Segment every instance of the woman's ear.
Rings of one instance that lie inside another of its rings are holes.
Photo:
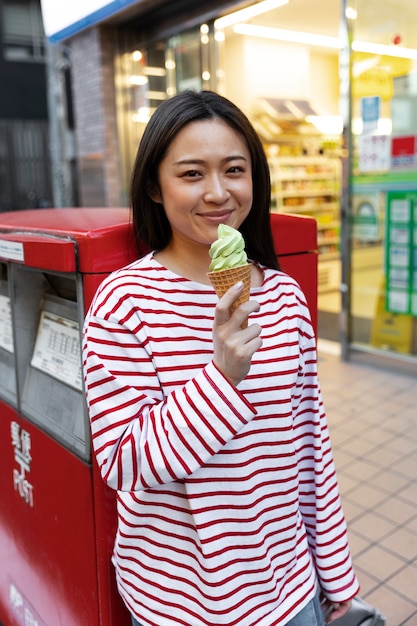
[[[159,188],[157,184],[151,183],[148,187],[147,192],[152,201],[156,203],[162,204],[162,197]]]

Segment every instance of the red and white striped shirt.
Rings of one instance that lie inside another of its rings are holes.
[[[345,522],[341,508],[326,420],[318,383],[315,341],[306,302],[298,285],[284,273],[264,268],[264,284],[250,293],[260,304],[260,311],[249,318],[262,326],[262,347],[254,356],[249,374],[235,389],[213,364],[212,329],[217,297],[211,287],[182,278],[162,267],[151,254],[116,272],[103,282],[87,315],[84,336],[84,368],[94,450],[104,481],[118,492],[118,529],[113,556],[120,593],[130,611],[146,626],[269,626],[285,624],[313,598],[317,580],[332,601],[346,601],[359,591],[349,553]]]

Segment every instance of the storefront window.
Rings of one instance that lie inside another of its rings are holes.
[[[115,59],[116,85],[116,103],[118,130],[120,142],[122,175],[126,201],[128,201],[128,186],[138,143],[145,127],[153,111],[167,96],[168,71],[166,65],[165,46],[161,43],[145,46],[140,46],[131,41],[126,45],[123,41],[123,47]]]
[[[130,176],[138,144],[148,120],[158,105],[167,98],[178,92],[188,88],[197,90],[211,87],[211,38],[209,26],[201,26],[153,44],[138,44],[130,32],[127,42],[124,38],[119,45],[119,52],[116,57],[116,91],[118,126],[122,157],[122,170],[126,199]]]
[[[396,3],[376,0],[358,0],[356,4],[357,15],[354,24],[352,61],[353,129],[355,151],[353,159],[352,210],[351,337],[352,343],[371,351],[413,356],[417,354],[417,90],[417,34],[413,26],[417,17],[417,6],[413,0],[404,1],[400,12]]]

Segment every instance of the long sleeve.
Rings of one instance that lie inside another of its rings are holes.
[[[346,525],[342,509],[326,416],[322,400],[318,378],[316,349],[314,340],[310,338],[302,343],[302,365],[293,398],[294,424],[294,438],[299,467],[300,485],[299,491],[300,507],[321,588],[329,599],[336,602],[343,601],[357,594],[359,587],[353,571],[348,544]]]
[[[113,322],[89,316],[86,321],[83,346],[85,379],[92,432],[93,447],[104,479],[113,489],[132,491],[182,479],[203,465],[229,441],[256,412],[239,392],[227,382],[211,361],[193,375],[191,379],[165,396],[158,381],[158,375],[138,316],[136,322],[138,329],[136,333]],[[169,362],[169,355],[164,356]]]

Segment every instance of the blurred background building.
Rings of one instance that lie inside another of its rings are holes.
[[[14,1],[10,0],[0,0],[0,195],[0,211],[29,208],[52,203],[51,180],[49,162],[47,93],[46,87],[45,41],[39,0]]]

